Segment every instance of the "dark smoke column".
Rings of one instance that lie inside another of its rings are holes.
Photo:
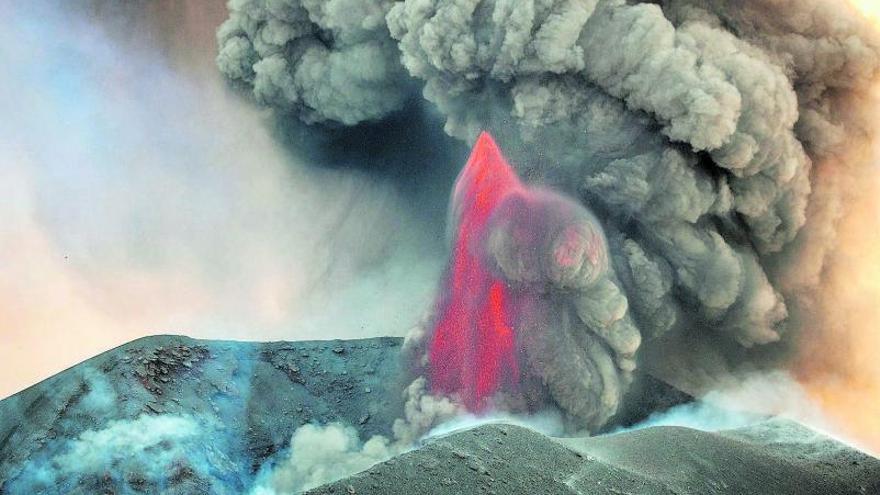
[[[454,396],[472,411],[515,405],[533,411],[551,402],[568,414],[577,429],[593,429],[604,423],[616,410],[632,368],[632,360],[641,338],[623,314],[609,316],[609,322],[596,322],[594,304],[607,298],[607,291],[617,287],[609,279],[607,244],[598,222],[584,207],[549,190],[530,188],[521,183],[489,134],[482,133],[457,181],[451,202],[451,218],[454,243],[448,276],[436,310],[428,350],[429,375],[434,392]]]
[[[874,163],[865,147],[877,133],[872,94],[880,73],[880,38],[876,29],[845,2],[830,0],[589,0],[585,1],[355,0],[237,0],[230,3],[230,18],[218,32],[220,70],[261,102],[303,122],[348,125],[387,118],[418,90],[445,118],[445,132],[470,144],[484,128],[501,137],[523,173],[565,191],[601,213],[613,269],[582,291],[543,284],[553,290],[521,289],[504,256],[484,260],[485,268],[511,285],[510,291],[534,294],[560,331],[526,332],[522,323],[513,329],[517,348],[536,349],[523,342],[524,334],[575,340],[581,350],[538,365],[524,351],[516,355],[522,390],[532,377],[573,415],[593,425],[614,409],[635,365],[632,355],[641,340],[640,367],[692,394],[703,394],[741,372],[782,366],[811,331],[824,332],[816,313],[827,266],[837,251],[836,225]],[[448,390],[465,391],[464,366],[451,365]],[[420,353],[428,342],[413,336],[411,351]],[[419,371],[427,364],[427,355],[420,354]],[[499,381],[507,374],[499,363]]]

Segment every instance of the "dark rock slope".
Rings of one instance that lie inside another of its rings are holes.
[[[401,415],[402,374],[399,364],[401,339],[383,338],[347,341],[257,343],[196,340],[177,336],[158,336],[137,340],[91,359],[0,402],[0,494],[246,494],[264,469],[285,456],[293,431],[306,423],[325,424],[337,421],[354,426],[362,439],[390,432],[393,420]],[[880,462],[791,423],[776,421],[716,434],[678,428],[659,428],[590,439],[555,440],[522,428],[493,424],[439,438],[357,475],[316,489],[314,493],[393,493],[602,494],[880,494]],[[636,395],[617,419],[624,425],[690,398],[645,375]]]
[[[401,339],[385,338],[345,341],[255,343],[247,342],[203,341],[177,336],[157,336],[139,339],[91,359],[0,402],[0,493],[123,493],[127,492],[234,493],[242,490],[265,459],[289,443],[293,430],[303,424],[340,421],[356,425],[365,436],[388,432],[399,410],[398,356]],[[183,445],[169,461],[168,486],[152,486],[150,477],[137,474],[163,461],[157,453],[164,443],[175,442]],[[124,449],[135,444],[126,455],[112,455],[112,449]],[[87,431],[105,432],[81,437]]]
[[[835,495],[880,493],[880,461],[789,421],[776,419],[739,429],[712,433],[677,427],[657,427],[601,437],[558,440],[524,428],[500,424],[486,425],[429,441],[420,448],[374,466],[366,471],[310,491],[310,495],[339,494],[408,494],[603,495],[703,495],[710,494]]]

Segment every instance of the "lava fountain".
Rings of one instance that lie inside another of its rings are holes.
[[[431,384],[435,390],[446,394],[459,393],[466,407],[474,411],[483,408],[487,397],[493,394],[504,381],[512,385],[518,372],[511,307],[511,291],[505,281],[491,272],[482,253],[491,215],[507,196],[522,188],[520,181],[488,133],[481,133],[467,163],[456,182],[452,202],[454,219],[457,223],[451,265],[430,348]]]
[[[564,332],[564,326],[552,319],[561,312],[554,294],[575,291],[594,284],[607,268],[607,249],[601,229],[593,216],[580,205],[551,191],[527,186],[522,183],[489,134],[484,132],[479,136],[468,161],[458,178],[452,194],[450,219],[453,242],[450,264],[443,291],[437,305],[428,352],[431,385],[434,392],[456,396],[470,411],[479,412],[490,406],[491,398],[499,392],[517,393],[520,386],[523,360],[528,361],[530,348],[543,346],[553,332]]]

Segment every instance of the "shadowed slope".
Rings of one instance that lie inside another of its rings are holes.
[[[379,338],[349,341],[281,342],[265,343],[197,340],[178,336],[157,336],[139,339],[91,359],[0,402],[0,495],[36,489],[31,480],[39,477],[36,470],[51,466],[70,487],[55,486],[55,493],[81,493],[141,491],[194,490],[199,493],[233,493],[242,491],[265,459],[288,444],[294,430],[303,424],[339,421],[357,425],[363,435],[387,434],[398,409],[398,354],[401,338]],[[109,455],[115,444],[109,434],[119,437],[170,424],[176,428],[144,444],[143,457],[155,463],[157,454],[166,450],[177,456],[168,461],[176,470],[157,477],[168,479],[165,487],[150,486],[138,473],[150,466],[98,465],[105,476],[99,479],[79,465],[59,463],[74,447],[95,446],[95,455]],[[156,450],[159,445],[173,448]]]
[[[744,428],[712,433],[677,427],[657,427],[609,436],[577,439],[554,439],[525,428],[501,424],[486,425],[435,439],[420,448],[350,477],[308,492],[313,495],[336,493],[378,494],[410,494],[485,493],[508,494],[672,495],[739,494],[808,495],[880,493],[880,461],[789,421],[776,419]]]

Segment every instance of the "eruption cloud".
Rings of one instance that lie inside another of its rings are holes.
[[[459,392],[466,406],[477,410],[485,405],[485,400],[497,391],[505,378],[509,381],[518,374],[518,362],[515,350],[511,293],[503,280],[489,270],[485,254],[489,220],[492,214],[509,195],[517,193],[522,187],[514,172],[501,155],[489,134],[482,134],[456,184],[453,201],[458,219],[446,296],[440,307],[430,346],[431,382],[434,389],[443,393]]]
[[[598,428],[615,412],[634,366],[632,360],[641,338],[633,326],[608,324],[621,321],[623,315],[613,315],[605,321],[598,321],[593,306],[610,282],[607,244],[599,222],[584,207],[548,189],[523,185],[490,135],[484,132],[479,136],[468,161],[456,182],[450,208],[450,222],[454,234],[449,273],[437,307],[428,350],[428,366],[433,392],[457,397],[469,410],[479,413],[498,403],[535,412],[549,399],[583,427]]]
[[[847,280],[853,271],[841,271],[841,239],[836,235],[866,176],[875,177],[874,154],[864,152],[877,136],[874,88],[880,72],[880,36],[867,15],[871,2],[840,3],[828,0],[672,0],[652,1],[370,0],[290,1],[232,0],[229,19],[219,31],[219,67],[228,78],[291,118],[342,126],[385,119],[400,111],[401,99],[389,98],[388,87],[415,99],[413,87],[445,117],[444,131],[466,143],[473,143],[481,131],[490,130],[527,184],[551,188],[589,205],[601,221],[608,247],[609,272],[583,291],[526,290],[542,303],[532,312],[550,328],[586,327],[588,331],[529,332],[523,322],[512,322],[518,351],[547,346],[546,355],[572,348],[586,350],[542,367],[533,365],[524,351],[516,355],[521,378],[538,369],[536,381],[554,390],[553,400],[585,427],[594,427],[625,405],[626,385],[636,366],[699,396],[743,373],[786,367],[802,380],[824,381],[823,374],[850,368],[854,353],[830,349],[849,348],[872,330],[838,330],[843,322],[832,309],[860,304],[855,298],[837,298],[822,287],[831,278]],[[440,390],[457,390],[475,407],[493,388],[477,395],[477,374],[464,381],[466,365],[452,364],[435,379]],[[512,284],[498,300],[518,308],[518,278],[507,273],[503,249],[487,258],[475,276],[486,283],[485,272]],[[348,58],[354,50],[372,59],[356,62],[376,69],[357,73],[331,61]],[[309,87],[308,73],[329,75],[334,84]],[[880,383],[878,372],[860,367],[859,380]],[[534,387],[522,378],[520,394],[528,404]],[[478,284],[478,298],[488,302],[489,285]],[[554,341],[527,341],[531,335],[556,336]],[[453,251],[453,275],[460,257]],[[504,383],[503,373],[488,372]]]

